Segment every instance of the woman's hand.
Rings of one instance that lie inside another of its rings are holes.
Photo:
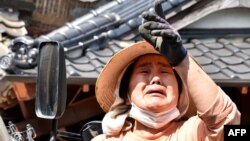
[[[167,21],[159,16],[154,14],[150,12],[143,12],[142,16],[144,20],[143,24],[139,26],[139,32],[144,39],[154,46],[157,50],[168,58],[171,64],[171,65],[176,66],[184,59],[187,54],[187,50],[183,47],[180,35],[179,34]]]

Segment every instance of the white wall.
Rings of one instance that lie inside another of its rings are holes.
[[[198,21],[195,22],[191,24],[184,28],[209,28],[207,29],[212,28],[250,28],[250,8],[246,8],[242,7],[243,8],[239,8],[227,9],[218,11],[206,16]]]

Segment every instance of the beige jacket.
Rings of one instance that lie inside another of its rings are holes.
[[[157,141],[223,141],[224,139],[223,128],[225,124],[240,124],[240,115],[241,115],[236,106],[226,94],[219,88],[218,94],[212,106],[205,112],[192,117],[185,121],[181,120],[177,122],[173,122],[169,124],[169,125],[165,130],[165,135],[158,139]],[[137,136],[131,131],[123,132],[118,136],[114,137],[107,137],[103,134],[96,137],[91,141],[150,141],[141,138]]]

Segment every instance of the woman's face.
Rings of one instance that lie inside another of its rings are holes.
[[[177,105],[179,93],[178,95],[178,84],[174,73],[172,68],[167,60],[163,56],[155,54],[149,54],[151,55],[146,55],[139,58],[135,64],[134,69],[132,72],[131,78],[129,82],[129,95],[131,102],[138,106],[141,109],[153,112],[160,112],[167,111],[171,109]]]

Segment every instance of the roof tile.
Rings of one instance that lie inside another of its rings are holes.
[[[203,45],[198,45],[195,47],[199,49],[203,52],[205,53],[210,51],[209,50],[209,49]]]
[[[235,53],[235,52],[239,52],[240,50],[240,49],[232,45],[227,45],[226,43],[225,48],[226,48]]]
[[[220,38],[216,41],[219,43],[221,43],[225,45],[230,44],[230,40],[224,38]]]
[[[220,72],[221,73],[214,73],[209,75],[212,79],[217,80],[221,80],[222,79],[227,80],[228,78],[228,76]]]
[[[69,76],[80,76],[79,72],[78,74],[77,72],[74,67],[73,67],[70,65],[68,65],[66,71]]]
[[[244,48],[248,48],[249,50],[250,46],[250,43],[244,42],[232,42],[233,45],[239,48],[246,49]]]
[[[235,73],[228,69],[223,69],[220,71],[231,79],[234,79],[239,78]]]
[[[82,72],[90,72],[95,71],[95,67],[91,64],[89,63],[87,64],[71,64],[72,67],[76,70]]]
[[[229,50],[227,49],[222,48],[224,49],[211,50],[212,53],[220,57],[224,57],[231,56],[234,54]]]
[[[237,64],[239,65],[231,65],[227,67],[229,68],[236,73],[241,73],[239,74],[246,73],[250,73],[250,71],[249,67],[245,66],[247,65],[241,64]]]
[[[247,83],[249,83],[250,73],[245,73],[241,74],[238,74],[239,78],[242,80],[247,80]]]
[[[205,56],[200,56],[195,58],[198,62],[199,64],[203,65],[207,65],[212,63],[212,60],[209,58]]]
[[[192,55],[196,57],[204,55],[203,54],[203,52],[195,48],[191,49],[189,49],[189,51]]]
[[[192,43],[188,43],[184,44],[184,47],[188,49],[191,49],[195,47],[196,46]]]
[[[96,57],[96,55],[91,52],[86,52],[85,56],[89,58],[91,60],[95,59]]]
[[[217,61],[213,61],[213,62],[218,68],[222,69],[227,68],[227,65],[221,61],[219,60],[215,60]]]
[[[103,65],[100,61],[96,60],[92,60],[90,61],[92,65],[94,65],[95,68],[99,68],[104,66]]]
[[[250,55],[250,46],[248,47],[249,49],[242,49],[241,51],[246,54],[249,55]]]
[[[228,65],[233,65],[243,63],[244,60],[238,57],[234,56],[230,56],[228,57],[224,57],[220,58],[222,61]]]
[[[153,0],[146,2],[142,0],[137,0],[135,5],[140,5],[140,8],[132,4],[136,1],[130,0],[131,1],[121,1],[121,4],[114,1],[115,5],[104,10],[98,9],[102,12],[95,11],[96,15],[91,14],[89,18],[83,16],[78,22],[72,22],[72,24],[66,28],[62,28],[47,35],[50,39],[59,40],[64,43],[65,47],[69,48],[75,45],[79,45],[79,41],[85,43],[104,32],[107,37],[105,35],[105,41],[95,42],[98,46],[92,47],[95,45],[84,46],[89,48],[84,51],[80,48],[75,51],[68,52],[66,58],[67,75],[71,76],[70,79],[74,84],[76,80],[80,84],[89,81],[94,82],[105,65],[114,54],[130,44],[138,40],[137,26],[140,24],[141,20],[138,15],[145,8],[142,4],[146,5],[146,9],[148,9],[153,6]],[[218,37],[202,38],[197,38],[197,36],[192,37],[191,32],[190,35],[183,39],[183,44],[201,65],[208,74],[212,78],[216,81],[225,82],[235,84],[241,80],[250,80],[250,38],[237,36],[216,38]],[[116,15],[113,19],[102,16],[111,13],[116,13]],[[112,25],[116,23],[116,16],[120,17],[117,28]],[[166,1],[164,9],[166,9],[170,3]],[[23,73],[29,73],[32,71],[24,70]],[[179,0],[174,0],[173,2],[181,1]],[[76,34],[81,34],[77,36]]]
[[[219,57],[215,55],[210,52],[206,52],[208,53],[203,54],[213,60],[218,60],[219,58]]]
[[[109,57],[115,54],[114,53],[110,48],[103,48],[105,49],[101,49],[97,51],[93,51],[92,53],[99,57]]]
[[[203,66],[203,68],[207,73],[211,74],[220,72],[220,70],[217,66],[211,64]]]
[[[204,43],[205,46],[211,49],[220,49],[224,47],[223,44],[217,43]]]
[[[250,69],[250,60],[248,60],[244,62]]]
[[[235,52],[235,56],[239,57],[245,60],[250,59],[250,55],[249,57],[248,55],[241,52],[237,52],[236,54]]]

